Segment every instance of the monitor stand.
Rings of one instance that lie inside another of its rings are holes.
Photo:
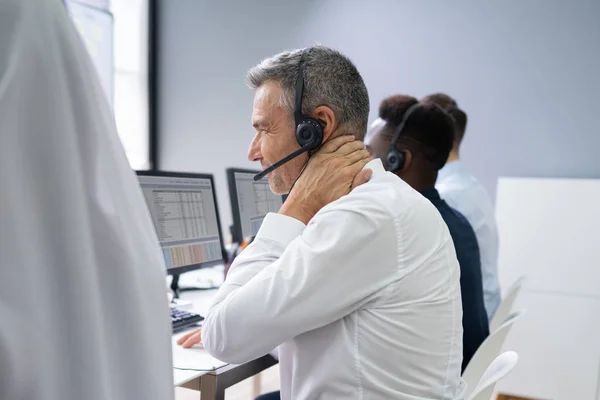
[[[170,305],[171,307],[184,308],[191,307],[191,301],[184,300],[180,299],[180,295],[179,280],[180,275],[175,273],[172,277],[171,285],[170,287],[173,293],[173,298]]]
[[[170,287],[173,293],[174,297],[174,299],[179,299],[180,295],[179,281],[180,275],[178,274],[173,274],[172,277],[171,285]]]

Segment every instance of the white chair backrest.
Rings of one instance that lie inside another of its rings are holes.
[[[513,351],[508,351],[498,356],[489,366],[470,396],[465,399],[469,400],[490,400],[493,394],[496,384],[513,370],[518,361],[518,354]]]
[[[499,328],[488,336],[476,351],[463,373],[462,377],[467,384],[467,392],[465,398],[469,397],[491,363],[499,354],[507,336],[514,323],[525,313],[524,309],[511,314]]]
[[[494,332],[508,317],[512,311],[515,301],[522,287],[525,277],[518,278],[508,291],[505,296],[495,313],[490,323],[490,333]]]

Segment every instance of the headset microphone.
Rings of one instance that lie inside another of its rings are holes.
[[[317,149],[322,144],[323,138],[323,128],[320,122],[313,118],[306,117],[302,111],[302,103],[304,84],[303,67],[305,54],[303,50],[300,59],[295,89],[295,97],[294,116],[296,128],[296,140],[301,147],[297,150],[269,167],[258,174],[254,178],[255,181],[259,180],[272,171],[300,155]]]
[[[257,181],[263,178],[268,174],[279,167],[300,155],[313,149],[314,145],[314,142],[309,142],[304,146],[272,165],[254,176],[254,181]]]

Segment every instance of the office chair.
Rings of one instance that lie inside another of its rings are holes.
[[[499,306],[490,323],[490,327],[489,328],[490,332],[494,332],[508,317],[512,311],[515,301],[522,287],[525,278],[526,277],[522,276],[511,286],[506,295]]]
[[[496,384],[513,370],[518,361],[518,354],[513,351],[508,351],[495,358],[485,371],[482,377],[470,396],[465,399],[470,400],[491,400]]]
[[[524,309],[511,314],[500,327],[489,335],[480,346],[473,356],[463,373],[462,376],[468,386],[465,398],[469,397],[491,363],[499,354],[507,336],[515,322],[524,314]]]

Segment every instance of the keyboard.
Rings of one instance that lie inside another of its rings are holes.
[[[179,331],[185,328],[196,324],[205,319],[201,315],[182,310],[172,307],[171,312],[172,328],[173,332]]]

